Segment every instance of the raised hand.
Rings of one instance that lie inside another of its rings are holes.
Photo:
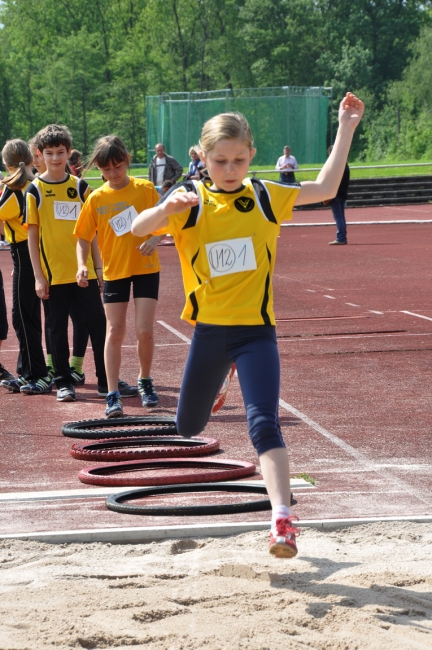
[[[347,92],[346,96],[342,100],[339,107],[339,124],[342,126],[346,126],[351,127],[353,131],[361,121],[364,111],[364,103],[351,92]]]

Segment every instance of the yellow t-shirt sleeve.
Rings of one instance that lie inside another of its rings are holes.
[[[292,219],[292,215],[294,204],[300,190],[300,187],[292,187],[273,184],[275,183],[266,183],[266,188],[269,190],[271,207],[273,212],[276,217],[278,223]]]
[[[6,190],[4,190],[3,196],[0,196],[0,219],[4,221],[8,221],[12,219],[20,216],[20,207],[16,196],[14,192],[11,192],[9,196],[6,196]]]
[[[36,200],[35,196],[28,191],[26,194],[26,223],[30,225],[35,225],[39,226],[40,222],[39,217],[39,212],[37,207]]]
[[[97,222],[94,216],[91,201],[87,199],[82,208],[74,229],[74,235],[89,242],[93,240],[97,230]]]

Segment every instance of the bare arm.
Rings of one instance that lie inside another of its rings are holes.
[[[166,235],[160,235],[158,236],[153,236],[146,240],[141,244],[137,248],[140,252],[142,256],[149,256],[153,254],[158,244]]]
[[[294,205],[302,205],[324,201],[335,197],[342,178],[346,163],[354,132],[362,117],[364,110],[364,106],[363,102],[351,93],[347,93],[345,97],[341,102],[339,109],[339,126],[332,152],[324,165],[315,181],[306,181],[301,184],[301,188]]]
[[[76,276],[77,282],[80,287],[88,287],[88,273],[87,262],[88,256],[90,252],[91,247],[91,243],[86,240],[79,238],[77,244],[76,253],[77,251],[77,256],[78,268]]]
[[[91,253],[93,261],[94,268],[96,273],[99,287],[101,293],[103,289],[103,264],[98,244],[98,238],[96,234],[91,243]]]
[[[182,212],[198,204],[199,200],[197,195],[192,192],[181,192],[177,191],[169,196],[166,201],[157,206],[145,210],[138,215],[132,223],[131,231],[133,235],[142,236],[149,234],[168,225],[168,218],[170,215]]]
[[[28,229],[28,244],[30,257],[35,278],[35,290],[39,298],[44,299],[49,299],[49,285],[42,270],[40,262],[39,235],[39,226],[35,224],[29,224]]]

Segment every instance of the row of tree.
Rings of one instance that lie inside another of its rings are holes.
[[[368,109],[352,153],[356,158],[375,159],[391,156],[418,158],[432,156],[432,78],[432,1],[412,0],[203,0],[13,0],[4,0],[0,5],[0,136],[2,142],[12,137],[28,138],[48,122],[66,123],[74,135],[74,145],[88,153],[97,137],[113,131],[125,139],[135,161],[145,160],[145,97],[166,92],[278,86],[331,86],[338,101],[348,88],[366,100]]]

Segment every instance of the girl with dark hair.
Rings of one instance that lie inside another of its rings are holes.
[[[131,234],[131,223],[135,216],[143,210],[154,206],[160,198],[152,182],[128,176],[130,156],[123,142],[115,134],[98,139],[87,167],[97,166],[106,182],[89,196],[82,209],[75,227],[75,234],[78,238],[77,254],[78,260],[77,283],[83,287],[87,286],[87,260],[91,242],[97,232],[103,268],[103,299],[107,322],[107,331],[105,345],[105,364],[108,382],[108,392],[106,396],[106,416],[110,418],[122,416],[123,408],[118,383],[121,359],[121,349],[126,329],[126,317],[132,284],[135,307],[135,325],[139,363],[138,389],[144,407],[156,406],[158,397],[154,389],[150,372],[154,349],[153,326],[158,296],[160,264],[156,247],[161,237],[137,237]]]

